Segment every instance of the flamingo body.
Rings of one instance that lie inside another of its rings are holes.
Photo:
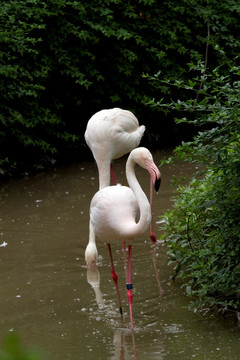
[[[135,228],[139,211],[139,207],[133,192],[129,187],[117,185],[119,186],[110,186],[102,189],[93,197],[91,204],[91,212],[90,219],[98,239],[109,243],[122,240],[128,238],[129,240],[138,235],[138,234]],[[146,231],[151,219],[151,218],[150,216],[146,222]]]

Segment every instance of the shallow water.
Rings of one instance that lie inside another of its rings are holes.
[[[123,318],[119,314],[114,284],[111,277],[108,252],[106,244],[98,243],[100,257],[97,269],[87,270],[84,259],[84,252],[88,241],[89,203],[98,187],[97,169],[94,162],[84,162],[72,166],[10,182],[1,188],[0,239],[0,341],[7,332],[16,331],[20,336],[24,345],[38,347],[45,351],[46,358],[51,360],[76,359],[150,359],[223,359],[234,360],[240,358],[240,334],[239,325],[235,317],[203,317],[186,309],[187,299],[179,289],[178,280],[172,281],[164,244],[152,245],[147,234],[133,241],[132,278],[134,286],[133,290],[134,346],[130,323],[125,287],[124,262],[121,244],[114,244],[112,248],[123,305]],[[185,175],[192,171],[188,165],[166,165],[161,168],[163,181],[158,195],[154,195],[154,220],[159,221],[158,216],[171,206],[170,197],[172,193],[171,181],[172,175]],[[115,162],[115,170],[118,181],[125,185],[124,167],[126,158]],[[137,169],[137,174],[145,192],[149,193],[149,178],[145,170]],[[164,152],[156,152],[154,156],[155,163],[159,165],[161,157],[169,155]],[[154,229],[158,236],[161,230],[160,225],[155,224]]]

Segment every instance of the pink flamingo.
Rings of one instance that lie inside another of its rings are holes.
[[[151,180],[151,185],[155,184],[156,192],[159,188],[161,179],[161,175],[153,160],[152,156],[148,149],[142,147],[132,150],[126,164],[126,175],[128,183],[130,187],[122,186],[108,186],[99,190],[92,199],[90,206],[90,219],[91,225],[98,239],[108,243],[120,241],[128,241],[145,232],[151,221],[151,206],[136,177],[134,169],[135,169],[135,163],[148,170]],[[127,286],[129,307],[131,323],[131,327],[133,330],[132,301],[131,266],[131,258],[132,248],[129,244],[129,262],[128,281]],[[111,257],[111,264],[112,272],[114,272],[113,262]]]
[[[111,164],[112,160],[119,158],[128,153],[138,146],[145,130],[145,126],[143,125],[139,126],[138,120],[132,112],[118,108],[113,108],[99,111],[92,116],[88,122],[85,134],[85,140],[92,152],[98,168],[99,176],[99,190],[110,185],[110,168],[115,185],[116,181]],[[88,265],[96,264],[98,254],[94,232],[90,222],[89,227],[89,241],[85,251],[85,260]]]

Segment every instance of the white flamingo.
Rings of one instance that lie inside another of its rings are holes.
[[[146,231],[151,221],[151,206],[136,177],[135,172],[135,163],[148,170],[151,178],[151,185],[155,184],[156,191],[158,191],[160,184],[161,176],[160,172],[154,162],[151,154],[148,149],[142,147],[132,150],[126,164],[126,175],[128,183],[130,187],[122,186],[108,186],[99,190],[93,197],[90,206],[90,222],[96,236],[100,240],[109,243],[120,241],[130,241]],[[129,245],[129,266],[128,281],[129,285],[127,286],[128,292],[128,298],[130,311],[131,325],[133,330],[131,280],[131,245]],[[113,265],[112,257],[110,252],[112,274],[115,273]],[[119,298],[120,312],[121,310],[121,303]]]

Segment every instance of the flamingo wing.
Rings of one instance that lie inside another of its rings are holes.
[[[139,126],[138,120],[132,112],[118,108],[112,108],[114,109],[102,110],[93,115],[89,121],[87,127],[85,134],[85,139],[89,147],[93,153],[96,161],[98,157],[108,157],[111,159],[116,159],[131,151],[138,146],[145,130],[145,126],[143,125]]]

